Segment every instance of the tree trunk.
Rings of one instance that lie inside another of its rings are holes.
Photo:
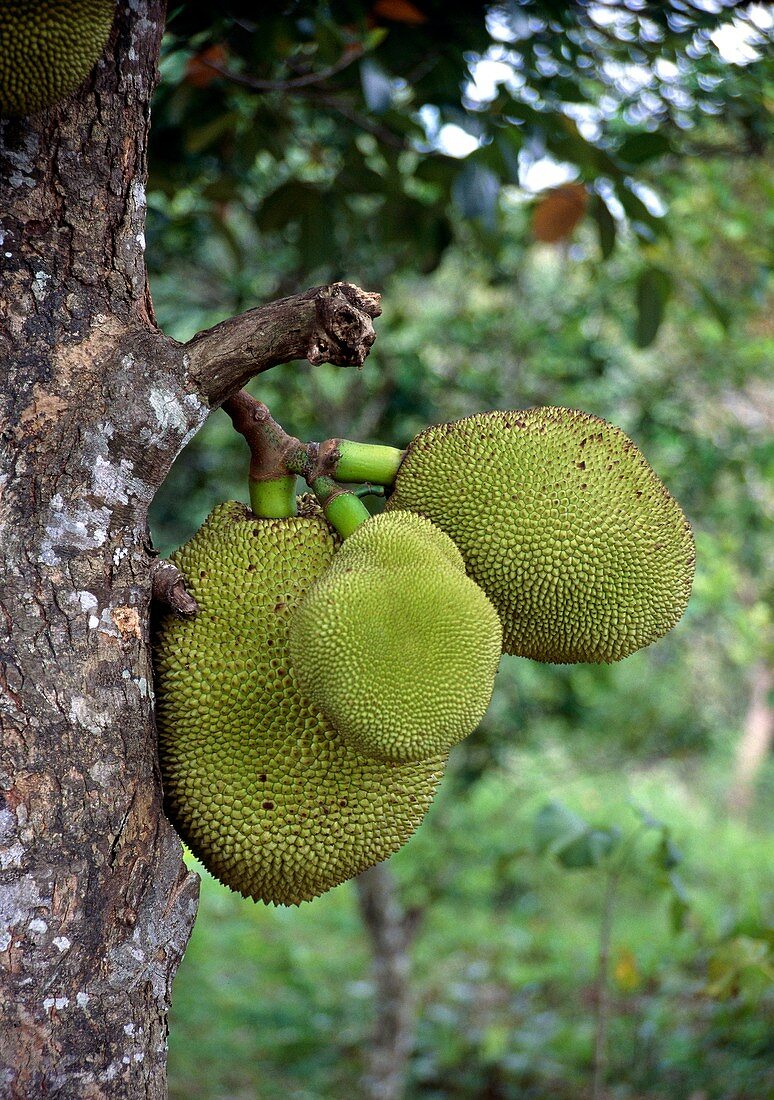
[[[3,887],[0,956],[4,985],[0,1034],[3,1097],[163,1097],[165,1093],[166,1018],[171,980],[191,932],[199,883],[183,866],[179,841],[163,817],[154,747],[148,627],[150,549],[146,524],[146,509],[187,432],[207,413],[202,400],[187,401],[181,392],[180,354],[154,328],[143,259],[145,153],[150,102],[163,18],[163,3],[153,0],[120,11],[106,56],[78,97],[39,116],[2,123],[3,356],[7,366],[2,423],[7,450],[2,499],[2,544],[6,570],[3,598],[3,755],[0,777]]]
[[[753,665],[750,675],[750,693],[742,736],[737,747],[735,765],[727,799],[729,810],[743,817],[748,813],[753,802],[757,777],[770,749],[774,735],[774,711],[770,705],[769,698],[774,678],[771,668],[762,657]]]
[[[363,873],[355,879],[362,919],[371,941],[373,952],[373,973],[376,1019],[373,1037],[367,1053],[368,1062],[363,1080],[363,1094],[370,1100],[399,1100],[404,1095],[406,1075],[414,1038],[415,998],[410,978],[410,947],[416,935],[421,914],[418,910],[405,910],[400,902],[396,882],[388,866],[381,862]]]
[[[166,1021],[172,979],[190,934],[197,906],[198,879],[184,869],[179,841],[163,815],[155,743],[148,621],[154,558],[147,533],[146,510],[177,454],[215,406],[253,374],[291,358],[361,364],[371,345],[379,298],[345,285],[320,288],[248,313],[183,346],[159,333],[153,318],[143,258],[147,129],[164,13],[163,0],[133,0],[119,7],[106,53],[76,97],[32,118],[0,122],[0,361],[3,373],[1,431],[4,458],[0,480],[0,541],[5,569],[0,594],[0,713],[3,725],[0,789],[0,1092],[1,1098],[159,1098],[166,1095]]]

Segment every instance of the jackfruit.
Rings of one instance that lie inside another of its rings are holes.
[[[406,511],[371,516],[346,538],[328,570],[308,589],[292,620],[289,639],[292,662],[302,689],[354,749],[380,760],[417,761],[444,753],[476,727],[489,705],[501,651],[502,629],[496,611],[477,584],[466,577],[463,559],[451,539],[427,520]]]
[[[695,559],[692,531],[681,509],[634,444],[622,431],[601,419],[580,411],[560,408],[537,408],[524,411],[490,412],[427,428],[411,442],[398,473],[386,510],[409,509],[429,518],[453,539],[463,555],[469,575],[483,588],[502,618],[505,652],[554,663],[607,662],[620,659],[665,634],[681,617],[690,595]]]
[[[286,643],[290,619],[305,590],[330,566],[338,540],[322,517],[303,502],[300,516],[281,519],[257,519],[241,504],[230,502],[216,507],[197,534],[173,556],[201,610],[188,622],[167,615],[160,620],[155,643],[155,659],[159,753],[168,812],[184,841],[219,880],[245,896],[287,906],[312,898],[395,852],[419,825],[431,801],[445,762],[441,755],[414,765],[385,764],[359,756],[300,691]]]
[[[0,6],[0,116],[26,116],[47,108],[67,96],[83,82],[103,52],[111,29],[116,8],[115,0],[5,0]]]

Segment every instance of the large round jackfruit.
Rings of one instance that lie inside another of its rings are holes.
[[[295,904],[314,897],[390,855],[406,841],[425,815],[443,770],[444,759],[438,756],[420,764],[401,765],[380,763],[357,755],[299,690],[286,643],[290,617],[306,589],[330,566],[337,540],[320,515],[271,520],[255,518],[243,505],[232,502],[218,506],[195,536],[173,556],[201,610],[193,620],[183,621],[167,615],[158,626],[155,650],[159,750],[167,807],[183,839],[216,877],[244,895],[278,904]]]
[[[470,576],[480,584],[497,609],[504,624],[504,651],[552,663],[616,661],[662,636],[680,619],[690,595],[695,557],[691,528],[680,508],[634,444],[623,432],[601,419],[579,411],[559,408],[537,408],[524,411],[491,412],[428,428],[413,440],[399,469],[387,510],[412,509],[441,527],[458,545]]]
[[[116,9],[115,0],[4,0],[0,5],[0,115],[30,115],[52,105],[68,95],[83,82],[101,55],[108,38]]]
[[[465,575],[463,559],[451,539],[427,520],[406,511],[370,517],[345,540],[329,568],[309,589],[291,621],[290,651],[300,686],[354,748],[378,759],[401,761],[425,759],[443,753],[477,727],[489,704],[501,651],[502,629],[497,614],[480,587]]]

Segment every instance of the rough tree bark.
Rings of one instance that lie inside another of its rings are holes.
[[[165,1096],[166,1020],[172,979],[192,928],[199,882],[182,864],[180,843],[163,816],[155,747],[148,619],[154,556],[147,535],[146,510],[176,455],[216,406],[260,370],[292,358],[361,364],[371,344],[378,299],[344,283],[313,290],[234,318],[183,347],[156,329],[143,260],[145,149],[164,9],[163,0],[132,0],[119,6],[108,49],[84,88],[71,100],[31,119],[0,122],[0,344],[3,463],[0,479],[0,543],[5,568],[0,591],[0,874],[0,1095],[4,1098],[159,1098]]]

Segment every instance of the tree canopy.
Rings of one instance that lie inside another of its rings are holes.
[[[528,230],[540,240],[563,241],[584,215],[596,224],[599,260],[610,258],[621,235],[637,242],[647,262],[650,247],[670,238],[670,221],[659,182],[665,166],[714,153],[760,156],[768,121],[764,86],[771,73],[764,53],[771,26],[760,5],[719,2],[621,2],[564,4],[535,0],[495,4],[449,4],[439,0],[380,0],[372,3],[298,1],[255,19],[250,5],[227,4],[220,14],[200,2],[171,10],[155,106],[150,185],[164,231],[153,244],[216,233],[237,257],[245,247],[271,258],[279,291],[305,281],[354,276],[378,285],[402,264],[427,273],[435,268],[462,226],[494,254],[510,206],[528,202],[552,180],[566,185],[543,199]],[[642,347],[654,339],[673,288],[670,264],[645,262],[631,288],[639,315],[633,336]],[[694,274],[712,308],[721,308],[700,273]]]

